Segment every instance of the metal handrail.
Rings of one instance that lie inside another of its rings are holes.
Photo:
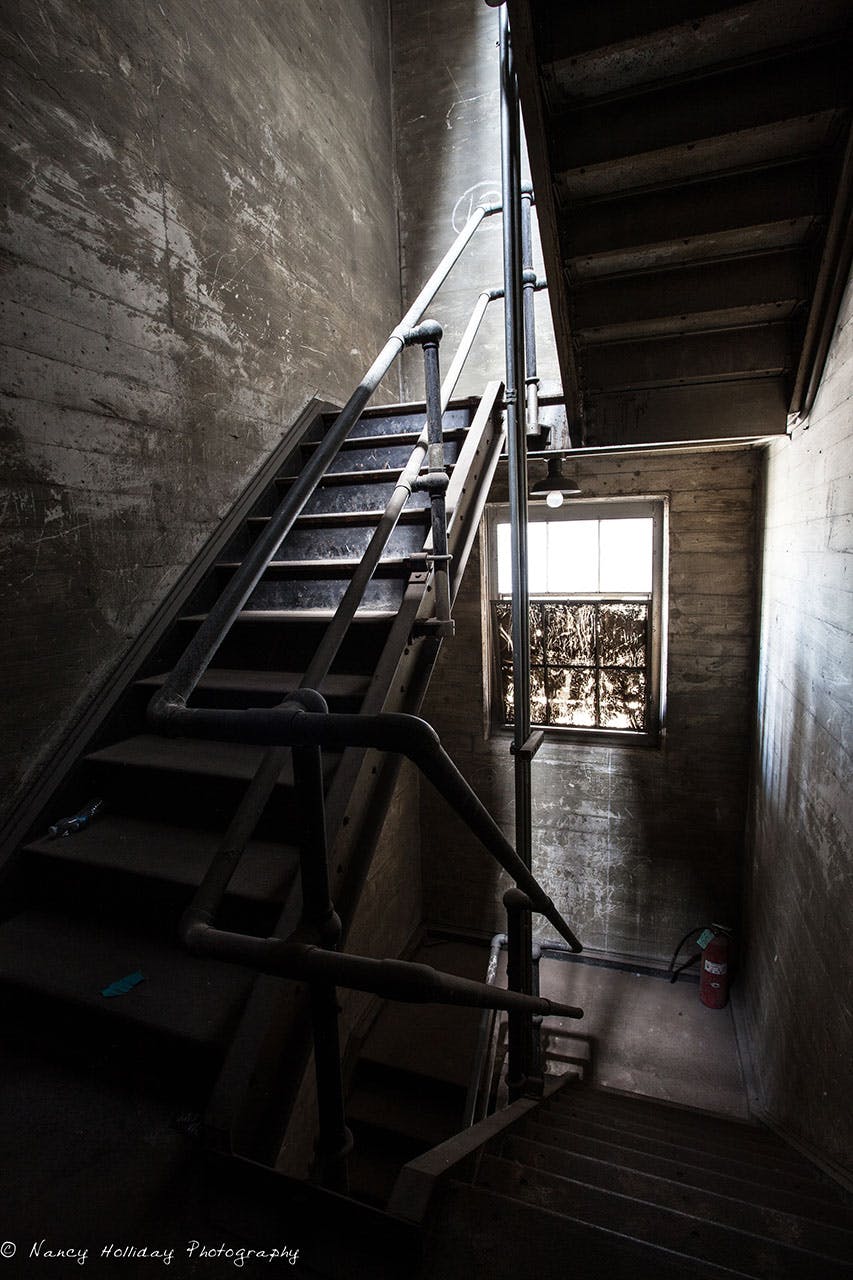
[[[305,708],[306,695],[321,698],[312,690],[289,696],[279,707],[238,709],[168,707],[167,722],[171,731],[222,740],[281,746],[318,746],[335,749],[351,747],[372,748],[405,756],[419,768],[531,901],[536,911],[543,915],[575,952],[582,950],[582,945],[555,906],[443,748],[439,736],[429,724],[418,717],[402,713],[361,714],[324,712]],[[209,920],[218,903],[204,904],[203,915]],[[188,919],[198,910],[198,898],[188,914]]]
[[[484,219],[501,210],[501,204],[484,204],[475,209],[456,239],[397,326],[292,486],[190,642],[162,687],[154,696],[149,707],[149,718],[155,722],[168,718],[167,706],[172,703],[186,703],[211,661],[223,638],[239,614],[267,567],[272,557],[302,511],[318,483],[388,370],[407,345],[417,338],[414,327],[458,260]]]

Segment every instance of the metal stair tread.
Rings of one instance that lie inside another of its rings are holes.
[[[634,1280],[651,1276],[661,1280],[752,1280],[748,1273],[689,1257],[666,1247],[628,1235],[617,1224],[607,1227],[577,1221],[547,1207],[534,1205],[483,1186],[452,1180],[427,1225],[430,1237],[427,1274],[457,1280],[476,1274],[488,1275],[494,1280],[515,1280],[519,1276],[518,1243],[522,1241],[528,1273],[542,1280],[564,1280],[568,1273],[585,1280],[602,1280],[605,1275],[616,1280]]]
[[[196,687],[201,690],[207,689],[224,692],[243,692],[285,695],[298,689],[303,678],[303,673],[243,669],[209,668]],[[369,686],[369,677],[342,673],[329,673],[321,683],[318,691],[329,697],[354,697],[363,695]],[[159,673],[142,678],[136,682],[140,687],[161,688],[170,673]]]
[[[808,1215],[817,1220],[823,1220],[839,1211],[838,1198],[826,1192],[822,1185],[810,1180],[805,1188],[791,1184],[791,1177],[780,1177],[778,1172],[761,1169],[762,1179],[756,1179],[756,1171],[746,1162],[727,1161],[719,1157],[704,1160],[696,1148],[670,1148],[665,1152],[648,1150],[648,1144],[626,1141],[613,1131],[598,1133],[594,1136],[581,1132],[557,1128],[533,1117],[521,1122],[515,1130],[517,1135],[559,1150],[574,1150],[634,1169],[652,1168],[669,1173],[692,1185],[719,1184],[721,1179],[738,1184],[740,1193],[765,1203],[773,1197],[793,1198],[798,1203],[809,1200]]]
[[[392,447],[410,444],[415,445],[423,432],[423,427],[409,430],[384,434],[380,436],[354,436],[346,438],[341,448],[342,452],[350,449]],[[452,427],[444,429],[443,438],[444,442],[461,440],[465,438],[467,431],[467,427]]]
[[[538,1170],[608,1189],[618,1190],[641,1199],[663,1199],[670,1208],[682,1209],[705,1219],[773,1239],[832,1258],[853,1257],[853,1234],[842,1224],[816,1223],[805,1214],[748,1201],[721,1183],[714,1189],[696,1187],[673,1176],[667,1177],[647,1169],[633,1169],[613,1165],[577,1151],[551,1148],[508,1132],[494,1153]],[[763,1224],[760,1233],[757,1228],[760,1220]],[[814,1241],[803,1240],[804,1235]]]
[[[265,571],[272,570],[278,572],[290,570],[301,573],[308,572],[315,572],[322,575],[334,570],[350,573],[360,564],[360,557],[324,557],[311,559],[275,560],[269,562]],[[405,569],[413,563],[413,557],[397,557],[382,558],[379,563],[379,569]],[[235,559],[234,561],[218,561],[215,567],[219,570],[236,571],[243,562]]]
[[[674,1158],[680,1158],[683,1153],[692,1153],[697,1147],[697,1136],[651,1126],[635,1127],[602,1113],[590,1114],[580,1111],[573,1113],[564,1107],[553,1107],[547,1102],[543,1108],[543,1120],[570,1133],[576,1126],[592,1128],[596,1132],[612,1135],[615,1141],[627,1143],[650,1143],[661,1154],[672,1152]],[[711,1147],[705,1145],[703,1154],[714,1159],[740,1164],[751,1163],[766,1172],[789,1176],[811,1176],[811,1168],[805,1160],[793,1152],[787,1154],[783,1146],[780,1151],[765,1152],[751,1147],[738,1146],[734,1143],[716,1142],[711,1136]]]
[[[402,472],[401,467],[388,467],[346,471],[327,471],[319,480],[319,485],[341,486],[363,484],[397,483]],[[281,475],[275,478],[278,485],[292,485],[298,479],[298,475]],[[447,462],[444,467],[448,473],[453,473],[454,462]],[[422,465],[419,475],[428,475],[428,467]]]
[[[179,1039],[211,1046],[223,1045],[238,1010],[249,991],[254,975],[243,968],[189,955],[175,942],[128,930],[121,922],[109,925],[87,919],[75,919],[56,912],[27,910],[0,925],[0,984],[74,1003],[101,1015],[167,1033]],[[100,995],[104,987],[139,970],[145,979],[125,995],[108,998]]]
[[[109,872],[119,872],[185,886],[194,886],[200,883],[218,847],[220,836],[215,832],[189,827],[182,827],[121,815],[106,814],[75,835],[67,838],[34,840],[24,847],[26,852],[69,863],[83,864]],[[269,842],[251,841],[247,845],[229,886],[228,894],[259,902],[282,902],[295,877],[299,858],[298,849]]]
[[[690,1112],[667,1107],[666,1102],[631,1109],[611,1106],[605,1101],[587,1099],[582,1088],[573,1093],[564,1092],[549,1100],[544,1110],[558,1119],[573,1119],[596,1124],[604,1124],[619,1133],[628,1133],[689,1146],[697,1137],[703,1142],[711,1142],[713,1151],[723,1155],[740,1153],[770,1163],[804,1169],[810,1168],[805,1159],[770,1132],[750,1123],[725,1116],[715,1117],[712,1128],[706,1116],[691,1116]]]
[[[301,621],[314,622],[331,620],[335,615],[335,610],[331,608],[309,608],[305,609],[281,609],[277,610],[261,609],[244,609],[235,617],[235,622],[272,622]],[[391,621],[398,615],[394,610],[372,610],[360,608],[354,615],[353,622],[364,622]],[[182,615],[180,622],[198,624],[206,620],[207,613]]]
[[[659,1245],[703,1262],[708,1261],[733,1269],[743,1267],[747,1274],[770,1278],[783,1275],[789,1280],[813,1280],[815,1261],[819,1262],[827,1279],[839,1264],[822,1256],[818,1259],[809,1251],[740,1229],[696,1217],[688,1211],[673,1208],[607,1187],[594,1186],[582,1180],[544,1171],[487,1153],[478,1166],[476,1184],[564,1214],[571,1219],[605,1228],[614,1219],[634,1238]],[[563,1209],[557,1207],[563,1197]]]
[[[302,513],[294,521],[294,527],[348,526],[363,523],[377,523],[384,513],[384,507],[372,509]],[[405,507],[398,517],[398,523],[425,523],[429,518],[429,508]],[[249,516],[247,523],[251,526],[262,526],[269,523],[271,516]]]
[[[253,777],[267,749],[261,745],[230,742],[220,742],[197,738],[168,738],[150,734],[139,734],[88,754],[86,760],[91,762],[143,768],[162,769],[192,775],[248,780]],[[280,786],[293,786],[292,763],[288,760],[283,767],[278,780]],[[324,752],[324,760],[328,760],[328,754]]]

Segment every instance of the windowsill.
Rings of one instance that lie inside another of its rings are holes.
[[[647,749],[660,747],[663,742],[663,730],[646,733],[640,733],[602,729],[588,730],[576,728],[556,728],[552,726],[540,726],[532,725],[531,732],[544,732],[544,745],[584,745],[590,747],[610,748],[614,747]],[[488,738],[512,740],[514,736],[512,727],[502,726],[493,726],[488,733]]]

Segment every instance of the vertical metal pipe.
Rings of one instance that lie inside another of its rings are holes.
[[[538,436],[539,426],[538,379],[535,327],[535,310],[536,274],[533,265],[532,230],[532,213],[533,195],[532,186],[526,182],[521,190],[522,227],[523,307],[525,344],[526,431],[528,436]]]
[[[530,899],[518,889],[510,889],[504,895],[503,900],[507,914],[507,989],[531,995],[534,981],[531,936],[532,920]],[[534,1074],[534,1029],[531,1015],[524,1011],[514,1010],[508,1012],[508,1060],[507,1083],[510,1102],[537,1089]]]
[[[530,736],[530,702],[529,607],[527,545],[527,464],[523,338],[521,197],[520,192],[520,116],[506,6],[500,9],[500,53],[502,178],[507,427],[511,528],[514,752],[515,784],[515,825],[516,849],[526,866],[531,866],[531,760],[522,749]]]
[[[352,1136],[346,1124],[343,1091],[337,993],[334,983],[315,981],[310,988],[318,1114],[318,1154],[322,1183],[331,1189],[344,1193],[348,1190],[346,1159],[352,1147]],[[301,863],[304,925],[315,934],[321,946],[330,950],[336,950],[341,934],[341,922],[331,901],[328,868],[321,748],[313,746],[293,748],[294,791],[302,799],[303,815],[301,842]]]
[[[439,350],[441,327],[435,324],[436,336],[423,343],[428,450],[427,454],[429,473],[427,479],[431,508],[432,554],[436,617],[439,623],[445,625],[448,634],[452,634],[449,576],[449,563],[445,497],[448,481],[444,458]]]

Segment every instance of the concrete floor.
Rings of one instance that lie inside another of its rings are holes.
[[[554,1019],[552,1024],[566,1035],[558,1037],[566,1047],[586,1047],[590,1059],[583,1078],[597,1087],[632,1092],[741,1119],[748,1118],[747,1096],[730,1005],[721,1010],[710,1010],[700,1002],[696,980],[681,980],[673,984],[664,978],[602,967],[576,961],[542,960],[540,974],[541,994],[584,1008],[582,1021]]]

